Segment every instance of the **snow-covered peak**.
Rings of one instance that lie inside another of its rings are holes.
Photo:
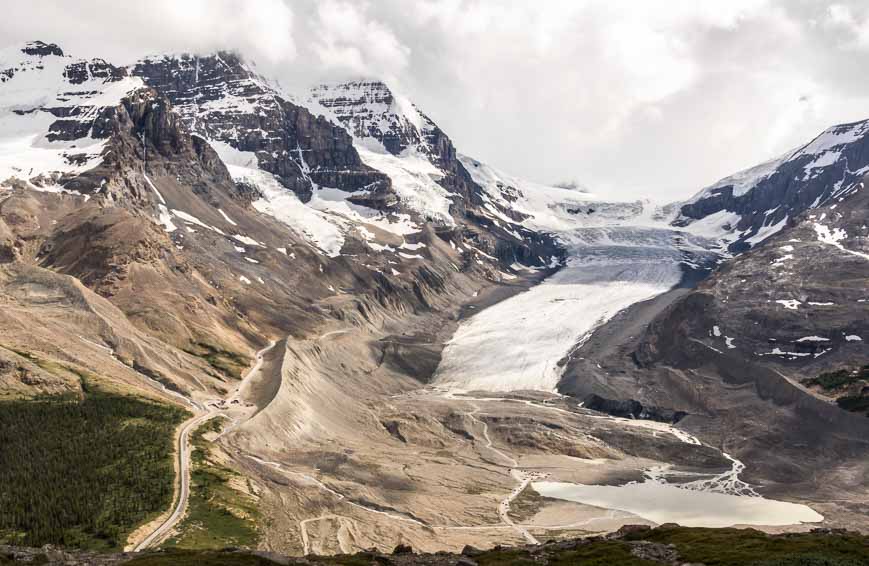
[[[676,222],[681,226],[701,226],[711,227],[731,240],[731,251],[739,251],[758,244],[779,231],[807,210],[817,207],[855,191],[862,178],[869,170],[869,120],[832,126],[806,144],[779,157],[727,177],[706,188],[681,205],[681,213]]]
[[[21,47],[10,47],[0,50],[0,111],[20,114],[38,110],[52,112],[55,116],[66,118],[79,115],[91,108],[116,104],[122,95],[143,84],[137,79],[130,79],[125,69],[114,66],[101,59],[84,60],[65,55],[57,45],[40,42],[30,42]],[[69,112],[61,112],[58,108],[69,108]]]
[[[778,157],[728,176],[707,187],[702,190],[689,201],[693,202],[714,194],[726,187],[732,187],[733,191],[733,196],[739,196],[746,193],[772,174],[776,171],[778,167],[794,154],[794,149]]]
[[[869,120],[856,122],[847,124],[836,125],[826,130],[809,143],[794,153],[793,159],[803,155],[820,155],[826,152],[838,149],[845,145],[855,142],[866,136],[869,131]]]
[[[0,69],[6,69],[20,65],[25,67],[32,66],[38,66],[43,59],[63,58],[70,59],[64,53],[60,47],[55,44],[47,44],[40,41],[34,41],[16,45],[10,45],[0,49]],[[0,74],[0,83],[5,82],[7,76]]]
[[[310,100],[313,105],[318,105],[324,114],[343,126],[358,140],[371,149],[375,149],[379,146],[396,156],[409,148],[425,151],[428,142],[426,136],[436,128],[435,124],[426,116],[406,97],[391,90],[385,83],[375,80],[362,80],[333,84],[325,84],[314,87],[310,93]]]
[[[782,155],[724,178],[702,190],[688,202],[694,202],[714,194],[727,187],[732,187],[732,196],[737,197],[747,193],[773,174],[784,164],[807,158],[812,159],[802,167],[807,176],[814,174],[813,170],[835,164],[839,159],[844,147],[861,140],[869,134],[869,120],[852,123],[837,125],[827,129],[806,145],[787,152]]]
[[[0,109],[8,110],[35,106],[45,102],[56,93],[63,84],[63,71],[66,65],[71,62],[71,58],[63,56],[62,51],[56,47],[46,49],[41,42],[34,42],[19,46],[9,46],[0,51]]]
[[[98,119],[105,108],[119,104],[122,98],[143,85],[140,80],[129,76],[123,69],[115,67],[102,60],[81,60],[65,55],[57,45],[31,41],[23,46],[9,47],[0,51],[0,183],[13,178],[29,182],[41,177],[34,187],[55,189],[54,179],[58,174],[81,172],[94,166],[99,162],[106,136]]]
[[[461,173],[451,141],[423,112],[406,97],[379,80],[360,80],[333,84],[324,84],[312,88],[306,102],[313,113],[322,114],[345,129],[352,137],[354,146],[366,164],[387,174],[403,208],[417,214],[420,218],[445,226],[454,226],[453,212],[457,201],[462,198],[462,185],[467,177],[457,180]]]

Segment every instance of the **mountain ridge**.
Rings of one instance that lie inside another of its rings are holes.
[[[244,476],[263,511],[262,544],[287,553],[334,553],[406,542],[427,551],[529,541],[652,520],[628,511],[598,514],[599,507],[539,495],[548,484],[677,489],[725,499],[738,507],[750,496],[765,515],[744,517],[748,525],[792,525],[773,509],[792,505],[833,525],[861,523],[859,489],[864,483],[862,423],[804,382],[817,371],[836,370],[866,353],[861,281],[867,276],[863,166],[865,130],[832,128],[739,194],[740,177],[704,190],[688,202],[659,206],[525,181],[458,152],[451,139],[410,102],[377,80],[315,87],[309,98],[292,100],[233,54],[152,56],[127,67],[73,60],[54,44],[35,43],[18,50],[25,63],[0,67],[0,137],[18,142],[0,161],[0,385],[18,395],[82,390],[69,369],[91,372],[113,387],[188,407],[198,415],[225,416],[207,438],[220,461]],[[272,343],[279,345],[255,371],[243,372],[253,353]],[[818,450],[812,457],[799,457],[805,438]],[[29,155],[40,168],[28,169],[15,161]],[[22,89],[2,89],[25,77]]]

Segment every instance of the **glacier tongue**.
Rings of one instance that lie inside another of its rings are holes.
[[[505,175],[481,163],[463,158],[475,179],[494,201],[503,195],[511,200],[513,208],[529,216],[522,222],[526,227],[552,230],[568,251],[568,259],[564,268],[537,286],[480,312],[462,323],[446,347],[435,378],[435,385],[460,390],[512,391],[527,390],[554,391],[562,375],[558,361],[587,339],[595,329],[632,304],[652,298],[678,285],[687,266],[695,268],[716,257],[715,242],[711,239],[672,227],[664,210],[647,202],[608,202],[590,194],[530,183]]]
[[[651,298],[668,290],[679,283],[682,276],[679,252],[673,248],[626,244],[598,245],[575,244],[568,250],[571,256],[566,267],[536,287],[479,313],[461,325],[445,349],[435,384],[458,389],[497,391],[533,390],[554,391],[562,373],[558,361],[589,336],[594,329],[631,304]],[[643,239],[649,237],[648,230],[624,227],[617,236],[623,239],[636,235]]]

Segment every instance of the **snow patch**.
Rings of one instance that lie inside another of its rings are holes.
[[[828,226],[824,225],[816,221],[813,225],[820,242],[837,248],[847,253],[869,261],[869,255],[861,252],[855,251],[845,248],[841,241],[848,238],[847,233],[841,228],[835,228],[831,230]],[[820,220],[823,220],[823,214]]]
[[[235,222],[230,218],[228,216],[222,209],[218,209],[218,211],[223,217],[227,222],[233,226],[237,226],[237,223]]]
[[[236,234],[231,236],[232,238],[241,243],[246,244],[250,246],[256,246],[265,248],[266,246],[252,238],[245,235],[240,235]]]

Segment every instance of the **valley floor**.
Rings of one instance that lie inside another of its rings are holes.
[[[604,364],[614,349],[643,329],[623,324],[612,341],[602,340],[595,331],[612,332],[610,321],[631,309],[646,308],[650,317],[666,305],[683,277],[683,254],[666,229],[578,230],[568,266],[532,288],[539,275],[455,295],[451,305],[383,320],[382,324],[336,323],[319,329],[307,339],[284,339],[223,401],[199,399],[211,413],[226,417],[213,441],[235,470],[250,479],[259,504],[261,549],[288,554],[347,554],[374,547],[386,552],[401,542],[425,552],[458,551],[467,546],[515,545],[611,532],[625,525],[676,522],[691,526],[753,526],[770,531],[807,531],[814,524],[839,525],[842,517],[820,514],[790,493],[778,493],[782,501],[765,498],[761,486],[745,483],[745,464],[722,448],[667,422],[618,418],[585,408],[578,400],[554,392],[571,355],[585,355],[584,343],[598,344]],[[607,373],[596,363],[600,380]]]

